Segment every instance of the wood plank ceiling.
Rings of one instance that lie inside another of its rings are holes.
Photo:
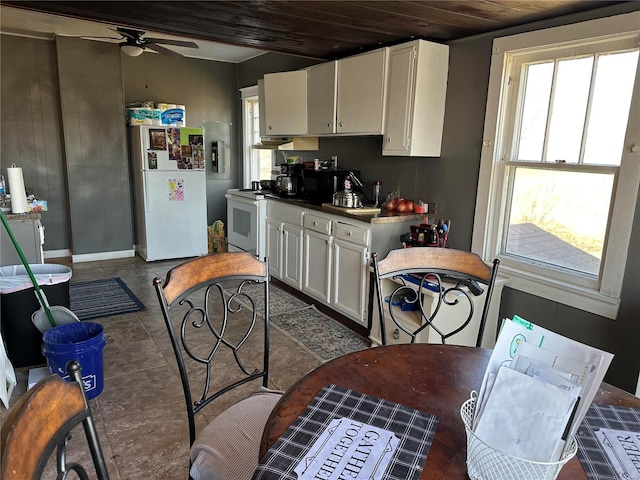
[[[202,1],[9,1],[3,0],[2,4],[48,13],[205,40],[324,60],[336,59],[359,52],[416,38],[422,38],[438,42],[443,42],[513,26],[624,2],[589,0],[471,0],[385,1],[294,1],[290,0]]]

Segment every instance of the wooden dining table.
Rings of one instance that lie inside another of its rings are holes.
[[[479,348],[434,344],[403,344],[371,348],[338,357],[320,366],[299,380],[286,391],[274,409],[265,427],[260,450],[261,457],[298,417],[326,384],[330,383],[436,415],[440,421],[420,479],[434,479],[468,480],[466,462],[466,433],[460,414],[460,407],[469,397],[472,390],[479,390],[492,350]],[[614,386],[602,383],[593,403],[640,408],[640,399]],[[586,480],[587,477],[576,455],[565,465],[558,476],[559,480]]]

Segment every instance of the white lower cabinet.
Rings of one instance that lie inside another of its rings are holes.
[[[366,295],[368,278],[369,232],[364,223],[360,226],[345,222],[339,217],[308,211],[304,220],[304,279],[303,292],[308,295],[321,301],[335,310],[365,326],[367,325]]]
[[[281,279],[282,277],[282,248],[283,244],[282,239],[282,222],[277,219],[267,218],[267,255],[269,263],[269,274],[274,277]]]
[[[332,305],[334,309],[355,320],[363,326],[367,326],[367,295],[366,297],[368,278],[368,246],[349,242],[336,237],[333,246],[334,269],[332,295]]]
[[[304,235],[304,273],[303,292],[314,298],[319,300],[326,304],[330,304],[330,291],[332,267],[332,261],[331,254],[333,243],[333,237],[329,235],[311,230],[305,228]]]
[[[302,291],[303,257],[303,245],[302,238],[303,230],[301,227],[285,223],[283,226],[283,233],[282,237],[283,245],[282,266],[281,279],[286,283]]]
[[[389,250],[400,246],[399,236],[409,230],[409,225],[415,221],[408,220],[393,222],[374,223],[349,219],[345,217],[270,199],[267,204],[267,247],[270,275],[292,286],[366,328],[368,324],[369,265],[371,252],[377,251],[383,258]]]
[[[333,228],[334,222],[330,216],[307,211],[304,220],[304,273],[303,292],[308,295],[319,300],[328,305],[331,303],[330,292],[332,281],[333,269],[331,252],[333,244]]]
[[[44,243],[44,228],[41,223],[40,218],[40,214],[29,213],[20,215],[10,214],[6,214],[8,224],[27,261],[31,264],[40,264],[44,263],[43,245]],[[0,251],[0,265],[7,266],[12,265],[21,264],[21,259],[17,252],[11,245],[11,240],[5,228],[0,228],[0,245],[4,245]]]
[[[269,274],[302,291],[303,255],[303,240],[302,236],[303,230],[302,225],[305,209],[281,203],[269,201],[267,205],[267,252],[269,263]]]

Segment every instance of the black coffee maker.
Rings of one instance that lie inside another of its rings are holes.
[[[283,164],[279,166],[283,175],[277,176],[275,188],[277,194],[284,196],[297,196],[301,194],[303,186],[302,173],[302,164]]]

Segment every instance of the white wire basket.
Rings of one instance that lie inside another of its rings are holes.
[[[467,464],[468,474],[471,480],[552,480],[556,479],[561,469],[577,453],[577,445],[575,437],[571,438],[562,458],[556,462],[536,462],[512,456],[494,449],[479,439],[471,429],[473,420],[476,398],[474,391],[471,398],[463,403],[460,410],[461,417],[464,423],[467,437]]]

